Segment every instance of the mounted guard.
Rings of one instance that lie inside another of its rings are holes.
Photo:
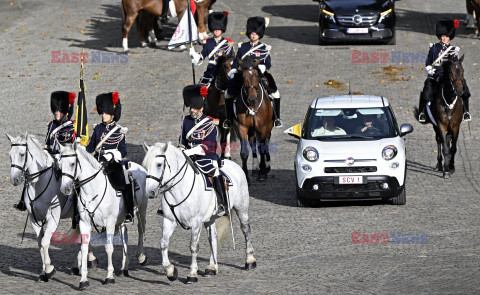
[[[260,61],[258,68],[263,76],[261,80],[270,97],[273,101],[275,118],[274,125],[276,127],[283,127],[282,123],[280,119],[280,95],[275,81],[271,73],[269,72],[271,67],[271,46],[270,46],[259,41],[264,35],[265,29],[268,25],[270,19],[261,17],[252,17],[247,20],[246,34],[250,41],[248,42],[239,43],[239,47],[236,60],[234,63],[233,68],[229,73],[230,81],[228,90],[225,97],[227,108],[227,118],[222,126],[227,129],[231,127],[231,121],[234,115],[233,112],[233,102],[232,98],[237,97],[240,91],[242,84],[242,77],[238,73],[238,69],[239,61],[244,59],[248,56]]]
[[[424,123],[426,122],[426,117],[425,115],[427,102],[433,102],[435,90],[436,92],[443,74],[443,63],[451,59],[458,60],[458,55],[460,48],[450,45],[450,41],[455,37],[455,31],[458,26],[458,20],[440,19],[436,25],[436,34],[440,41],[440,42],[433,44],[431,43],[426,62],[427,79],[425,81],[419,105],[419,114],[418,118],[419,122]],[[464,121],[471,121],[471,116],[469,112],[469,99],[471,95],[465,80],[463,80],[464,89],[462,97],[464,109],[463,118]]]
[[[222,34],[226,31],[228,20],[228,14],[227,10],[222,12],[214,12],[209,15],[208,20],[208,25],[210,32],[212,32],[214,37],[207,39],[200,54],[196,52],[194,48],[190,48],[190,54],[193,64],[200,65],[207,59],[208,61],[208,65],[206,70],[200,80],[200,84],[207,85],[211,82],[214,77],[215,73],[214,73],[218,58],[222,55],[234,55],[233,40],[223,37]]]
[[[94,157],[101,162],[105,162],[105,171],[114,189],[121,192],[124,199],[126,211],[125,222],[127,224],[132,223],[134,218],[133,185],[134,180],[128,171],[128,162],[125,158],[127,155],[127,149],[125,137],[128,129],[117,124],[121,116],[121,105],[118,92],[100,94],[96,98],[97,113],[102,116],[102,123],[95,126],[92,137],[86,148],[89,153],[94,153]]]
[[[49,152],[54,158],[59,152],[59,145],[63,145],[73,143],[75,139],[74,124],[70,119],[73,113],[73,106],[76,98],[76,94],[72,92],[62,91],[56,91],[51,93],[50,104],[54,119],[48,123],[48,129],[45,141],[45,150]],[[25,211],[26,207],[22,195],[20,202],[13,207],[21,211]],[[57,172],[58,168],[54,168]]]
[[[188,85],[183,90],[183,96],[185,105],[190,108],[190,115],[184,117],[182,128],[182,134],[180,140],[180,146],[185,149],[185,155],[193,158],[196,165],[201,172],[213,179],[212,183],[217,194],[218,204],[217,216],[229,215],[225,183],[225,181],[219,170],[219,158],[216,152],[217,131],[212,118],[203,114],[205,97],[208,93],[207,87],[203,85]]]

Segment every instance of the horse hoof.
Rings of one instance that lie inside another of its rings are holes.
[[[257,170],[252,170],[252,176],[258,176],[259,175],[259,171]]]
[[[149,45],[146,43],[141,43],[141,47],[143,48],[145,48]]]
[[[119,270],[116,275],[119,277],[129,277],[129,273],[128,270]]]
[[[145,258],[143,262],[139,263],[141,266],[146,266],[148,263],[148,258],[146,255]]]
[[[206,277],[215,276],[217,274],[216,270],[208,269],[206,269],[204,275]]]
[[[80,275],[80,272],[78,267],[74,267],[70,269],[70,275],[74,275],[76,276]]]
[[[178,276],[178,272],[176,268],[174,268],[174,272],[172,276],[170,277],[167,276],[167,277],[169,281],[173,281],[177,280]]]
[[[450,177],[450,173],[448,172],[444,172],[443,175],[444,180],[445,179],[449,179]]]
[[[260,173],[257,178],[257,181],[263,181],[267,180],[267,174],[265,173]]]
[[[115,280],[110,278],[106,278],[102,284],[104,285],[115,284]]]
[[[98,261],[96,257],[95,260],[89,261],[87,261],[87,268],[89,269],[93,269],[97,267],[98,263]]]
[[[186,280],[185,284],[190,284],[198,282],[198,278],[197,277],[193,277],[187,276],[187,280]]]
[[[80,282],[79,286],[79,290],[84,290],[88,287],[90,286],[89,281],[83,281],[85,282]]]
[[[257,265],[256,266],[256,261],[252,263],[246,263],[245,265],[245,269],[247,270],[251,270],[255,269]]]
[[[130,50],[126,50],[122,52],[124,53],[122,54],[126,55],[130,54]]]
[[[56,269],[53,269],[53,271],[49,273],[45,273],[40,275],[38,281],[39,282],[48,282],[51,277],[56,273]]]

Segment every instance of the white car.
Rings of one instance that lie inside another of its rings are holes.
[[[399,129],[392,109],[387,99],[379,96],[355,95],[348,95],[319,98],[314,100],[308,109],[303,126],[299,124],[285,131],[299,139],[294,166],[296,176],[297,198],[299,206],[310,206],[315,199],[323,201],[381,199],[397,205],[404,205],[406,201],[405,187],[406,171],[406,151],[403,136],[413,131],[412,124],[403,124]]]

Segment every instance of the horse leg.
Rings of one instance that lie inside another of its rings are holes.
[[[168,279],[171,281],[175,281],[178,277],[178,272],[176,268],[171,264],[168,258],[168,252],[169,240],[175,229],[177,225],[175,221],[172,221],[164,217],[163,220],[163,226],[161,242],[162,260],[162,265],[164,269]]]
[[[119,272],[118,271],[118,276],[122,276],[129,277],[128,266],[129,266],[128,249],[128,228],[126,225],[122,225],[119,230],[120,238],[122,245],[122,266]]]
[[[247,179],[248,184],[250,184],[250,180],[248,174],[248,168],[247,163],[249,152],[247,134],[248,136],[248,128],[244,126],[239,126],[239,135],[241,146],[241,150],[240,154],[242,161],[242,168],[244,172]]]
[[[111,222],[113,221],[108,220],[107,222],[106,229],[106,237],[107,235],[105,246],[105,250],[107,254],[107,259],[108,263],[107,270],[107,276],[103,283],[105,285],[110,284],[114,284],[115,282],[113,275],[114,273],[113,259],[112,258],[114,249],[113,244],[113,239],[115,232],[115,221]]]
[[[48,219],[47,217],[46,225],[43,230],[43,234],[40,243],[40,252],[44,255],[42,255],[44,266],[43,273],[39,276],[39,281],[46,282],[53,276],[56,271],[53,265],[51,265],[51,261],[49,255],[49,249],[51,238],[53,233],[56,229],[58,225],[56,221],[60,219],[60,211],[55,217],[57,218],[52,218],[52,214],[48,211]]]
[[[447,141],[447,136],[446,132],[443,132],[442,128],[440,128],[441,132],[440,131],[440,136],[442,144],[442,152],[444,160],[443,163],[443,169],[444,167],[443,173],[443,177],[447,180],[450,176],[449,166],[451,157],[449,145]]]
[[[79,286],[79,290],[83,290],[90,285],[89,284],[87,276],[88,272],[87,267],[87,260],[88,256],[91,227],[90,223],[88,222],[83,221],[81,217],[79,224],[82,239],[81,252],[81,278]],[[89,217],[85,216],[85,218]]]
[[[258,144],[256,140],[255,136],[250,136],[249,139],[249,141],[252,153],[252,176],[258,176],[260,168],[258,158]]]
[[[266,140],[262,140],[259,145],[260,147],[260,172],[257,179],[259,181],[264,181],[267,179],[266,158],[266,151],[268,148],[268,146]]]
[[[218,274],[218,270],[217,249],[217,239],[218,237],[216,229],[215,222],[211,222],[207,224],[205,224],[205,226],[211,250],[210,262],[209,265],[205,271],[205,276],[213,276],[217,274]]]
[[[245,270],[251,270],[256,268],[256,260],[254,256],[254,249],[251,242],[250,237],[251,230],[250,229],[248,211],[248,202],[247,205],[242,208],[235,207],[235,211],[239,219],[241,225],[241,229],[244,235],[246,244],[246,257]]]
[[[40,276],[38,281],[42,281],[42,276],[44,276],[45,272],[45,254],[42,248],[42,241],[44,237],[44,233],[42,227],[38,226],[34,221],[34,219],[33,215],[29,213],[28,219],[30,220],[30,223],[34,230],[37,237],[37,241],[42,260],[42,272]]]
[[[200,236],[201,230],[201,224],[194,222],[191,229],[191,236],[190,249],[192,257],[191,265],[190,268],[190,272],[187,277],[186,283],[188,284],[197,282],[198,280],[198,273],[197,275],[198,267],[197,262],[198,248],[198,244]]]
[[[451,156],[450,165],[450,172],[453,174],[455,171],[455,166],[454,161],[455,155],[457,151],[457,142],[459,134],[459,125],[457,129],[456,127],[453,131],[452,129],[451,142],[451,147],[450,152]]]
[[[266,161],[266,165],[265,170],[266,168],[266,173],[269,173],[271,170],[270,159],[271,161],[270,154],[270,135],[269,135],[266,140],[266,148],[265,153]]]
[[[140,264],[140,265],[144,266],[148,264],[148,259],[144,251],[144,240],[146,228],[146,212],[147,206],[146,201],[145,199],[145,203],[139,204],[137,205],[138,209],[137,217],[138,223],[137,221],[138,237],[138,243],[136,255]],[[146,195],[145,198],[146,200]]]
[[[436,170],[439,171],[443,171],[443,167],[442,160],[443,160],[442,155],[442,142],[440,136],[437,134],[441,131],[438,131],[436,135],[437,147],[437,163]]]
[[[124,53],[128,53],[129,52],[128,43],[128,36],[131,28],[138,14],[138,11],[130,15],[127,15],[126,13],[125,21],[122,27],[122,45]]]

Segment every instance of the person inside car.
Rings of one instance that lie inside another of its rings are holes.
[[[325,116],[323,119],[323,126],[318,129],[314,130],[312,136],[314,137],[321,136],[342,135],[346,135],[346,134],[345,130],[341,128],[336,126],[336,122],[335,117],[331,116]]]

